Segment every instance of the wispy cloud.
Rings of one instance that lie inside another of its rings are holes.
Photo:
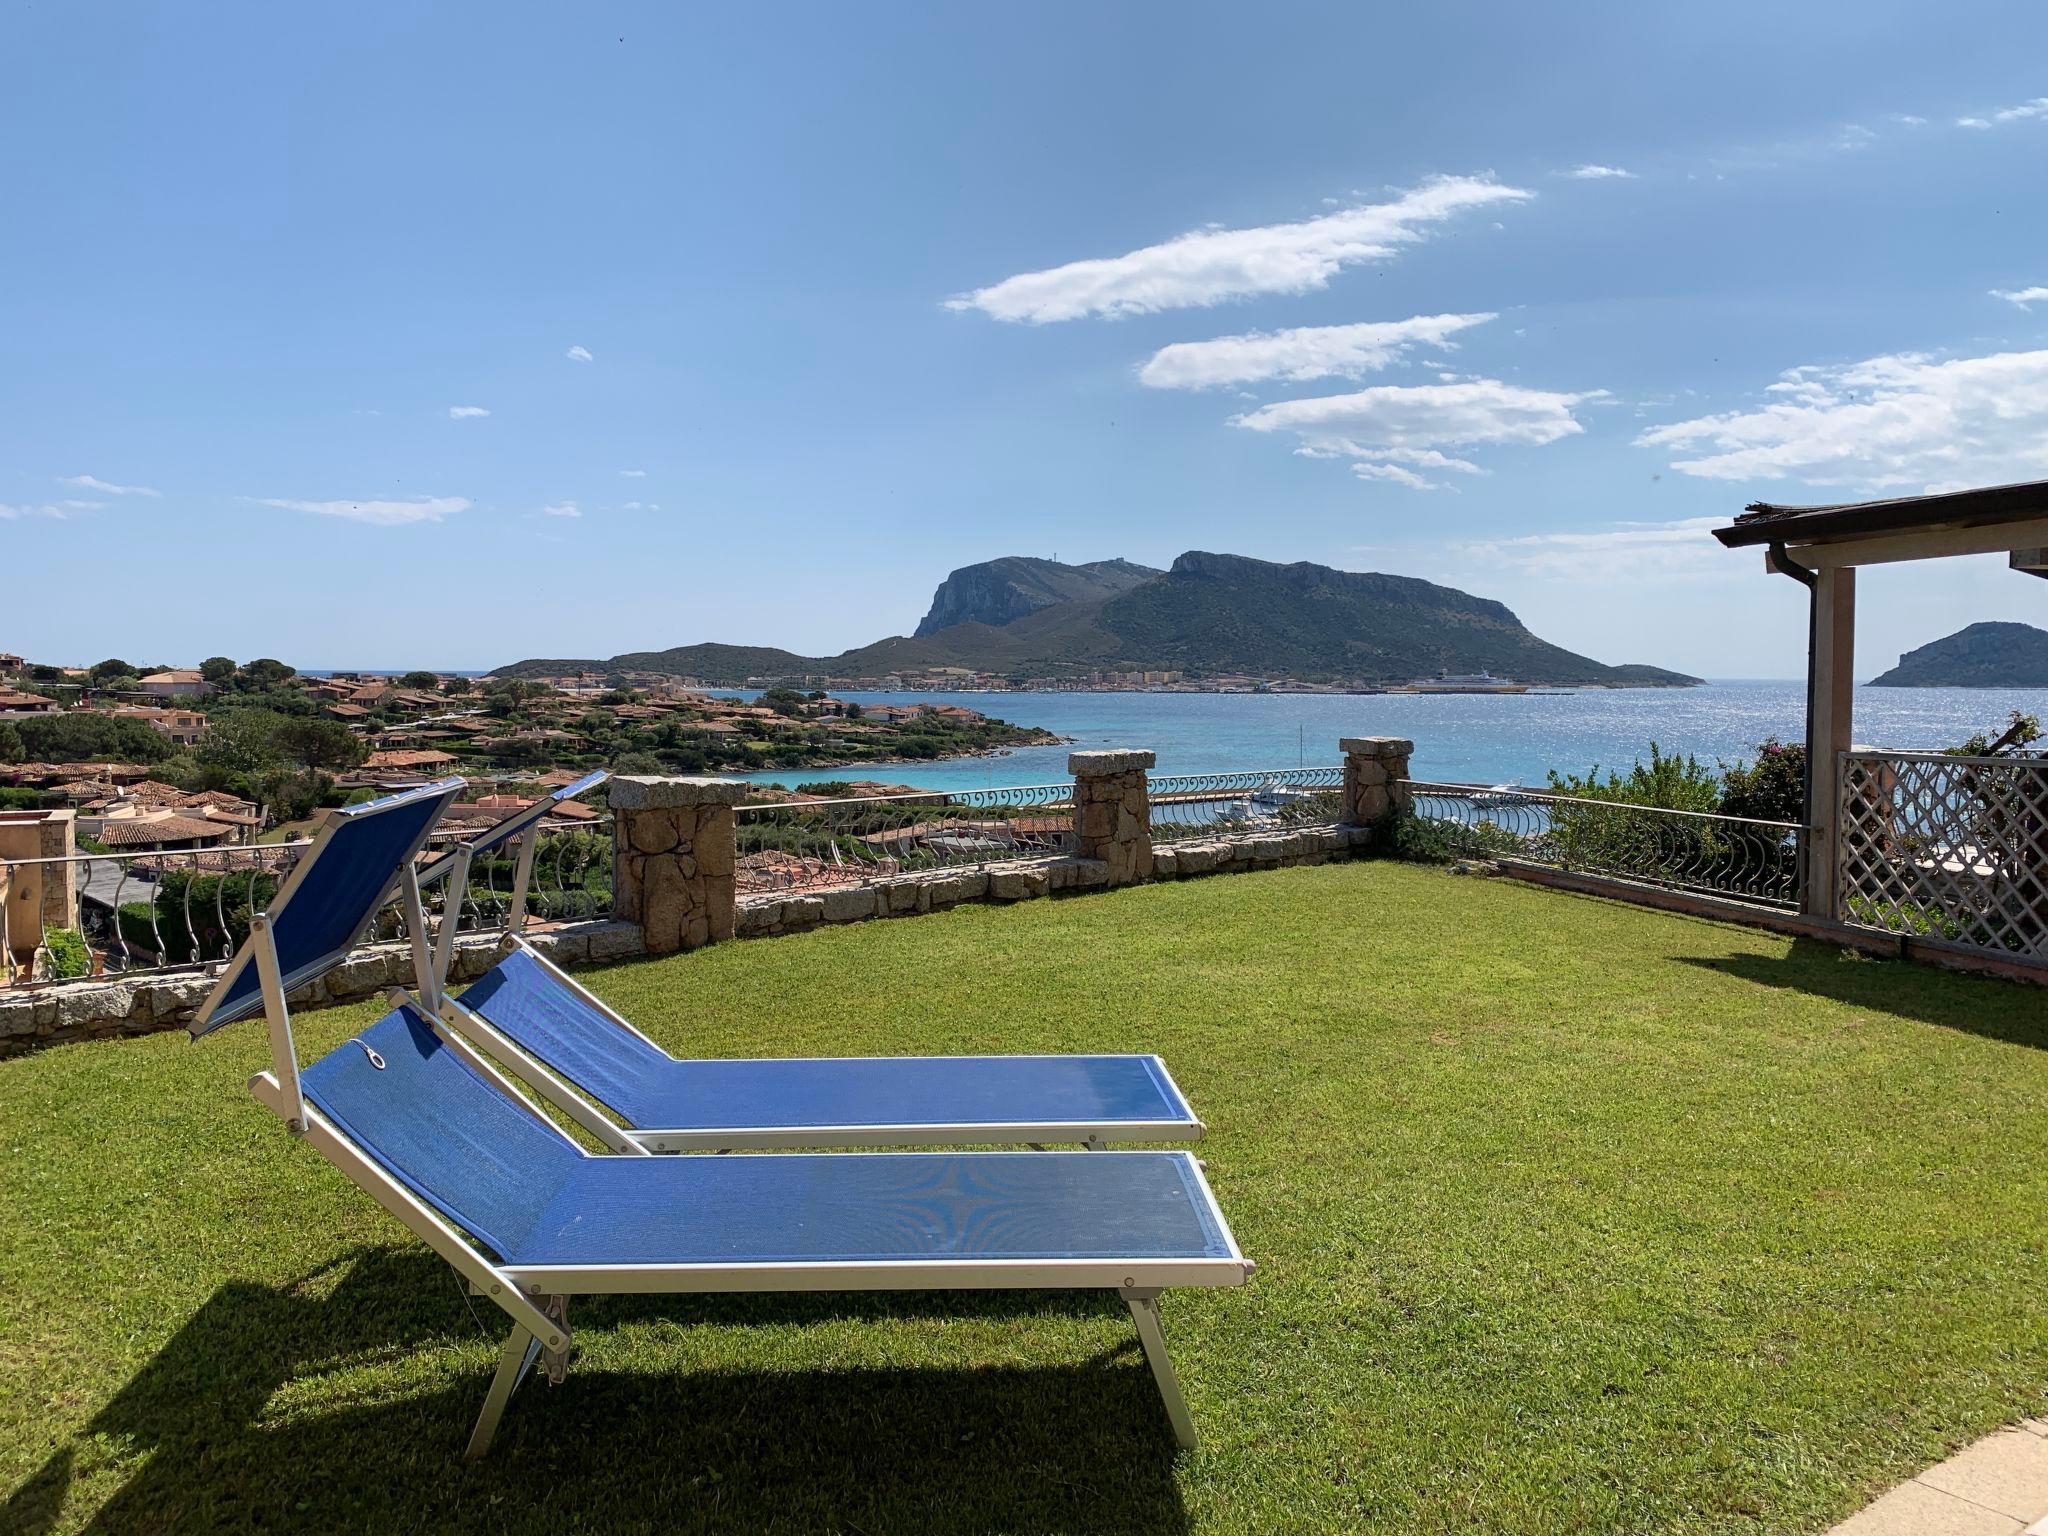
[[[101,505],[67,501],[63,503],[17,504],[0,503],[0,520],[14,520],[26,518],[38,518],[61,520],[67,517],[70,509]]]
[[[1419,386],[1381,386],[1346,395],[1274,403],[1234,418],[1231,424],[1254,431],[1293,433],[1299,441],[1295,451],[1307,457],[1349,459],[1360,478],[1385,480],[1419,489],[1441,489],[1445,482],[1428,478],[1423,470],[1483,474],[1481,466],[1441,450],[1486,445],[1541,446],[1584,431],[1571,409],[1578,404],[1604,397],[1605,391],[1570,393],[1534,390],[1489,378]]]
[[[1966,116],[1956,119],[1956,126],[1981,130],[2016,122],[2048,118],[2048,95],[1980,116]]]
[[[564,356],[569,360],[581,363],[589,363],[593,361],[593,353],[587,348],[579,344],[568,348]]]
[[[544,515],[560,518],[579,518],[583,515],[582,510],[577,502],[570,500],[544,505],[541,510]]]
[[[1492,313],[1421,316],[1399,321],[1301,328],[1226,336],[1205,341],[1176,343],[1160,349],[1138,370],[1141,383],[1154,388],[1200,389],[1278,379],[1297,381],[1333,376],[1355,378],[1390,367],[1418,346],[1451,349],[1455,333],[1496,318]]]
[[[1569,179],[1584,180],[1625,179],[1637,179],[1635,173],[1620,167],[1588,163],[1555,174]]]
[[[1928,119],[1922,116],[1910,114],[1899,113],[1892,115],[1891,120],[1903,126],[1912,127],[1926,126]]]
[[[1678,450],[1693,455],[1672,461],[1673,470],[1715,480],[1790,479],[1869,490],[1937,490],[2048,474],[2048,350],[1938,361],[1916,354],[1883,355],[1854,364],[1796,367],[1765,391],[1772,399],[1753,408],[1711,415],[1651,429],[1635,439],[1640,446]]]
[[[2048,300],[2048,286],[2037,285],[2015,290],[1990,289],[1991,296],[2008,302],[2024,310],[2034,303]]]
[[[1707,516],[1662,523],[1625,522],[1589,532],[1566,531],[1454,543],[1450,549],[1456,557],[1495,568],[1506,566],[1547,580],[1610,585],[1618,580],[1669,580],[1691,578],[1720,578],[1736,574],[1747,580],[1752,574],[1748,563],[1729,561],[1709,530],[1726,522],[1723,517]]]
[[[258,504],[268,507],[334,517],[380,526],[400,526],[424,522],[437,522],[468,509],[473,505],[470,499],[462,497],[421,497],[404,499],[328,500],[307,500],[280,498],[255,498]]]
[[[1299,222],[1240,229],[1208,228],[1114,257],[1084,260],[1017,275],[945,302],[950,309],[978,310],[1000,320],[1046,323],[1097,315],[1115,317],[1214,305],[1259,294],[1296,294],[1322,288],[1344,267],[1391,258],[1402,247],[1422,240],[1429,229],[1471,208],[1528,199],[1534,194],[1484,177],[1443,177],[1381,203],[1358,206]]]
[[[61,483],[116,496],[139,496],[158,499],[162,493],[154,488],[141,485],[125,485],[110,483],[88,473],[61,477]]]
[[[648,472],[643,469],[620,469],[619,475],[629,478],[646,478]]]
[[[477,406],[452,406],[447,409],[450,419],[459,420],[485,418],[491,415],[491,410]]]

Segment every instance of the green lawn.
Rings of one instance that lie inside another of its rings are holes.
[[[1222,878],[748,942],[595,974],[591,984],[678,1052],[1160,1051],[1209,1123],[1208,1173],[1258,1274],[1241,1290],[1169,1293],[1164,1322],[1205,1443],[1177,1455],[1123,1309],[1111,1295],[618,1299],[579,1306],[580,1360],[563,1388],[522,1390],[486,1463],[458,1461],[503,1331],[429,1254],[245,1096],[264,1059],[261,1027],[68,1048],[0,1064],[0,1478],[7,1530],[945,1531],[1811,1532],[1994,1425],[2048,1408],[2048,993],[1845,955],[1757,932],[1410,866],[1371,863]],[[372,1015],[359,1008],[305,1017],[301,1044],[322,1052]]]

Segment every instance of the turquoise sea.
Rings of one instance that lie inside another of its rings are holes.
[[[859,773],[941,790],[1035,784],[1064,779],[1066,753],[1074,748],[1152,748],[1161,773],[1202,773],[1336,763],[1340,736],[1393,734],[1416,741],[1415,776],[1454,781],[1543,783],[1548,771],[1629,766],[1655,740],[1663,750],[1691,753],[1708,762],[1746,758],[1769,735],[1794,741],[1803,737],[1804,684],[1778,680],[1725,680],[1697,687],[1520,695],[1343,695],[1023,692],[950,694],[850,693],[843,696],[864,703],[950,702],[1072,738],[1072,746],[1025,748],[990,757],[861,769]],[[2048,689],[1857,689],[1856,740],[1895,748],[1939,748],[2001,725],[2015,708],[2048,716]],[[833,769],[751,774],[757,781],[787,785],[834,776]]]

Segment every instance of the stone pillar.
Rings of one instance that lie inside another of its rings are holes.
[[[615,823],[614,917],[640,926],[648,954],[663,954],[735,936],[735,806],[746,794],[744,782],[712,778],[621,776],[610,781],[610,801]]]
[[[1412,805],[1408,786],[1410,758],[1415,747],[1411,740],[1389,737],[1342,738],[1339,744],[1343,754],[1343,821],[1354,826],[1371,826],[1392,812],[1407,813]]]
[[[1153,855],[1147,770],[1155,764],[1156,754],[1148,750],[1086,751],[1070,754],[1067,767],[1074,778],[1074,819],[1080,856],[1104,861],[1109,869],[1108,885],[1118,886],[1150,879],[1153,867]]]

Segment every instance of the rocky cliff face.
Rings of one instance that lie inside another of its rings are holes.
[[[920,637],[970,621],[999,628],[1056,603],[1100,603],[1160,573],[1156,570],[1119,559],[1075,565],[1027,557],[1007,557],[955,570],[937,589],[931,608],[914,633]]]

